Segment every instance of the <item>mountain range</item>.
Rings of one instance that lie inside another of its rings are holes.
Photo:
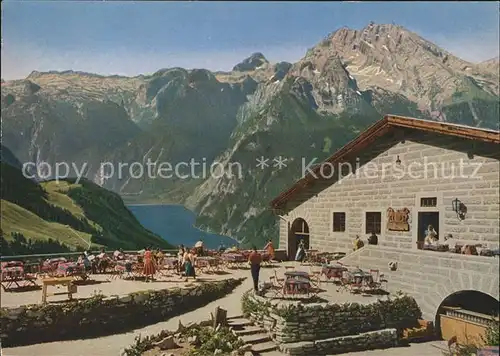
[[[278,229],[276,220],[269,208],[269,201],[302,175],[302,160],[324,159],[384,115],[391,114],[499,129],[499,58],[480,63],[471,63],[459,58],[401,26],[371,23],[361,30],[341,28],[327,36],[295,63],[282,62],[270,63],[262,53],[254,53],[227,72],[215,72],[204,69],[167,68],[153,74],[133,77],[107,76],[72,71],[60,72],[33,72],[24,80],[2,81],[2,118],[3,142],[21,162],[48,162],[52,168],[57,162],[67,162],[85,168],[85,178],[119,194],[126,202],[171,203],[183,204],[198,214],[197,225],[203,229],[231,236],[245,243],[260,243],[269,238],[276,238]],[[176,163],[189,161],[218,163],[217,174],[203,176],[200,165],[191,172],[185,164],[180,173],[191,177],[159,177],[159,163],[168,163],[174,171]],[[152,174],[145,174],[145,166],[157,162]],[[234,162],[238,162],[242,174],[230,172]],[[31,174],[48,176],[50,172],[31,169]],[[256,163],[261,157],[268,159],[266,167]],[[119,172],[119,163],[129,164]]]

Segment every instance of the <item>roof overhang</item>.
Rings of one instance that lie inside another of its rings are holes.
[[[400,128],[418,130],[425,132],[430,132],[477,141],[488,142],[496,144],[500,144],[500,132],[493,130],[477,128],[461,125],[399,116],[387,115],[383,118],[375,123],[353,140],[341,148],[326,160],[322,163],[328,163],[335,165],[342,162],[347,156],[359,151],[375,141],[379,137],[387,133],[392,130]],[[321,164],[311,169],[311,172],[306,175],[272,201],[270,206],[274,209],[281,209],[290,198],[314,183],[321,178],[320,174]]]

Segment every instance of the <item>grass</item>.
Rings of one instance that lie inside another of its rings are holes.
[[[75,230],[70,227],[63,225],[59,223],[46,221],[35,214],[17,205],[5,200],[1,200],[1,226],[7,240],[12,240],[11,233],[17,232],[35,240],[40,240],[47,241],[49,238],[57,240],[69,246],[77,247],[77,245],[88,249],[88,244],[82,240],[90,241],[91,235],[86,233]],[[77,235],[81,236],[82,239],[78,238]]]
[[[7,241],[13,241],[13,233],[20,233],[27,239],[42,241],[55,240],[73,249],[80,248],[89,248],[89,242],[94,247],[105,246],[111,248],[140,249],[148,246],[166,248],[171,248],[170,244],[157,235],[144,228],[127,208],[118,194],[108,191],[89,181],[83,181],[77,184],[74,180],[56,181],[50,181],[39,184],[24,177],[18,169],[2,162],[1,179],[1,195],[2,199],[1,210],[2,214],[1,218],[2,234]]]

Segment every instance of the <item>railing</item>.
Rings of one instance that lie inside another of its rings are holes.
[[[43,260],[51,258],[60,257],[77,257],[83,254],[83,252],[64,252],[62,253],[35,254],[24,255],[0,256],[0,260],[2,261],[21,260],[25,261],[30,260]],[[170,253],[177,254],[178,250],[161,250],[165,253]],[[128,250],[123,252],[127,254],[133,254],[139,251],[132,251]],[[102,251],[89,251],[89,253],[94,254],[98,254]],[[114,251],[104,251],[109,254],[114,252]]]

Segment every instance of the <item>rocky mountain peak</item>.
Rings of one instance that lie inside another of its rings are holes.
[[[269,62],[262,53],[258,52],[257,52],[251,55],[247,58],[233,67],[233,71],[238,71],[242,72],[247,71],[252,71],[258,68],[267,64],[269,64]]]

